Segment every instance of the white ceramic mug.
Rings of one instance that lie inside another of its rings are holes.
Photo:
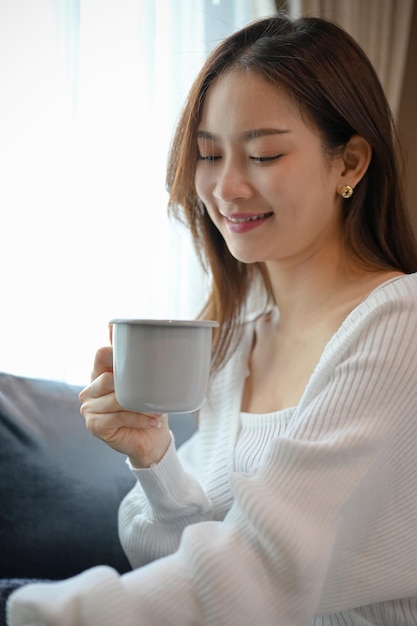
[[[212,329],[219,324],[214,321],[119,319],[114,319],[109,322],[113,325],[112,333],[114,378],[116,399],[123,408],[138,412],[165,413],[186,413],[196,411],[204,404],[207,392],[211,361]]]

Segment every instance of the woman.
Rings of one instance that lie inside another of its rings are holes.
[[[165,415],[136,414],[121,410],[114,397],[111,347],[98,350],[91,384],[81,393],[82,413],[91,432],[127,456],[138,483],[120,506],[120,538],[133,566],[139,568],[121,578],[109,568],[95,568],[72,580],[52,585],[31,585],[13,594],[9,607],[10,626],[29,624],[179,624],[386,625],[417,624],[417,500],[415,492],[417,429],[417,358],[414,346],[417,328],[417,251],[405,209],[395,154],[394,126],[384,94],[369,61],[350,37],[330,23],[312,17],[293,21],[281,15],[252,24],[222,42],[205,64],[192,89],[174,139],[168,171],[171,209],[188,225],[201,258],[212,276],[212,291],[202,315],[221,322],[213,346],[213,373],[208,401],[199,414],[199,432],[176,453]]]

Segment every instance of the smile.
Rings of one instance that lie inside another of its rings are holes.
[[[248,222],[261,220],[271,216],[273,214],[270,212],[266,212],[268,213],[264,213],[256,215],[244,217],[234,217],[230,215],[225,215],[224,217],[230,222],[235,224],[239,224]]]

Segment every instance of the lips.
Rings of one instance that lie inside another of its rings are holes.
[[[239,214],[227,215],[223,215],[228,221],[234,224],[242,224],[248,222],[256,221],[265,219],[272,216],[272,212],[263,213],[254,215],[245,215]]]
[[[273,216],[273,212],[267,212],[263,213],[254,214],[236,213],[227,215],[222,214],[228,232],[234,235],[244,235],[262,226],[267,220]]]

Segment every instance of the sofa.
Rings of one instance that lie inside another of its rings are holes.
[[[117,511],[121,500],[134,484],[134,479],[126,464],[124,457],[90,434],[79,411],[79,387],[62,382],[18,376],[0,372],[0,626],[5,624],[5,605],[8,595],[19,586],[33,580],[57,580],[67,578],[96,565],[104,564],[113,567],[120,573],[129,571],[130,565],[120,545],[117,530]],[[178,448],[195,430],[195,415],[189,414],[168,417]]]

